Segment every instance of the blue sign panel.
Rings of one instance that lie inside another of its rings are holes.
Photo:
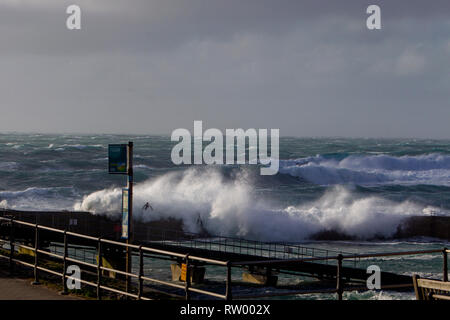
[[[116,174],[127,174],[127,144],[110,144],[108,150],[108,169],[109,173]]]

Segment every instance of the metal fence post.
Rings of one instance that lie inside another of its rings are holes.
[[[34,281],[31,283],[34,285],[38,285],[40,284],[38,274],[38,259],[39,241],[39,226],[37,223],[35,226],[35,239],[34,252],[35,256],[34,267]]]
[[[142,278],[144,274],[144,265],[143,254],[142,245],[140,245],[139,248],[139,279],[138,296],[138,300],[141,300],[143,293],[143,280]]]
[[[63,264],[62,279],[63,291],[60,293],[64,295],[68,294],[66,279],[67,261],[68,250],[67,235],[67,231],[65,228],[64,233],[64,247],[63,260]]]
[[[100,300],[101,300],[101,288],[102,270],[101,271],[102,263],[102,254],[101,237],[99,237],[98,240],[97,257],[98,255],[97,268],[97,299]]]
[[[14,220],[12,217],[10,221],[11,222],[10,237],[10,256],[9,258],[10,270],[11,276],[14,272],[14,260],[13,262],[14,256],[14,241],[15,243],[14,234]]]
[[[444,248],[443,251],[443,281],[447,282],[448,280],[448,259],[447,248]]]
[[[227,267],[227,273],[226,288],[226,292],[225,297],[226,295],[226,300],[232,300],[232,285],[231,268],[231,263],[229,260],[226,265]]]
[[[336,283],[337,281],[336,288],[339,302],[340,301],[342,300],[343,289],[342,276],[342,267],[343,255],[341,254],[339,254],[337,258],[337,268]]]
[[[189,254],[186,254],[185,258],[186,266],[186,277],[185,294],[186,295],[185,298],[186,300],[190,300],[190,291],[189,289],[191,285],[190,280],[190,275],[189,258]]]

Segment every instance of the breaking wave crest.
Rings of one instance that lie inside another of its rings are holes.
[[[422,215],[431,210],[439,210],[408,201],[400,202],[393,202],[380,197],[368,196],[363,197],[355,195],[348,187],[338,186],[331,188],[317,200],[301,204],[283,207],[271,200],[256,195],[244,171],[237,174],[231,178],[224,176],[219,170],[213,169],[202,170],[194,168],[183,171],[172,172],[137,185],[134,189],[134,218],[143,221],[150,221],[169,217],[181,219],[186,231],[199,232],[199,217],[203,225],[211,234],[232,236],[271,241],[300,241],[319,231],[332,230],[345,233],[361,239],[366,239],[379,235],[388,236],[392,235],[403,218],[413,215]],[[99,190],[86,196],[83,200],[75,204],[74,209],[93,212],[99,214],[119,215],[121,202],[121,188]],[[144,210],[143,206],[148,201],[154,210]]]
[[[33,211],[46,210],[62,210],[70,208],[69,204],[73,202],[73,200],[77,195],[73,187],[51,187],[45,188],[31,187],[24,190],[12,191],[0,191],[0,209],[35,210]]]
[[[293,160],[284,160],[280,161],[280,173],[287,174],[305,179],[313,183],[322,185],[346,184],[350,183],[363,185],[382,184],[422,184],[450,186],[450,156],[437,154],[428,154],[417,156],[405,156],[397,157],[385,155],[352,155],[339,159],[321,155]]]

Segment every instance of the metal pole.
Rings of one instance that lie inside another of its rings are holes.
[[[343,290],[342,275],[342,267],[343,255],[339,253],[337,261],[338,262],[337,267],[337,274],[336,278],[337,284],[336,288],[337,290],[338,300],[341,301],[342,299]]]
[[[14,220],[15,219],[11,218],[11,222],[10,237],[10,255],[9,260],[10,266],[10,270],[11,276],[14,272],[14,261],[13,263],[14,255],[14,233]]]
[[[68,294],[67,286],[66,281],[67,260],[68,250],[67,235],[67,231],[65,228],[64,233],[64,246],[63,265],[63,269],[62,274],[63,274],[62,279],[63,291],[60,293],[64,295]]]
[[[227,265],[227,273],[226,290],[226,300],[232,300],[232,286],[231,269],[231,264],[228,260]]]
[[[186,254],[185,260],[186,262],[186,277],[185,294],[186,294],[185,298],[186,300],[190,300],[190,290],[189,292],[190,284],[190,276],[189,259],[189,254]]]
[[[139,248],[139,285],[138,296],[138,300],[140,300],[142,296],[143,292],[143,280],[142,278],[144,274],[144,265],[143,254],[142,245],[140,245]]]
[[[38,254],[39,244],[38,246],[39,240],[39,231],[38,224],[36,224],[35,227],[35,241],[34,252],[35,256],[34,267],[34,281],[31,283],[34,285],[39,285],[40,283],[38,277],[38,268],[37,270],[38,264]]]
[[[126,241],[127,244],[133,244],[133,221],[132,217],[133,211],[133,142],[130,141],[128,144],[128,182],[127,184],[129,200],[128,203],[128,237]],[[132,249],[127,246],[126,249],[126,272],[131,274],[132,266]],[[126,292],[129,293],[131,289],[131,277],[127,275],[126,278]]]
[[[102,254],[101,237],[99,237],[98,240],[98,244],[97,253],[98,257],[97,266],[97,299],[100,300],[101,300],[101,290],[100,285],[101,287],[102,269],[101,271],[102,263]]]
[[[443,251],[443,281],[447,282],[448,280],[448,261],[447,248],[444,248]]]

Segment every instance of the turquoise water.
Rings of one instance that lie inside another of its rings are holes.
[[[29,210],[87,210],[97,214],[117,215],[120,210],[120,190],[126,183],[125,177],[107,174],[107,144],[134,141],[135,189],[135,216],[138,221],[147,221],[171,216],[183,220],[186,231],[199,232],[199,218],[207,230],[212,234],[268,241],[283,241],[301,243],[320,248],[357,253],[417,250],[448,246],[447,242],[434,239],[407,239],[395,241],[371,241],[372,236],[390,237],[404,218],[413,215],[448,215],[450,211],[450,140],[362,139],[322,138],[299,138],[285,137],[280,139],[280,170],[276,176],[260,176],[258,167],[249,165],[203,166],[175,166],[170,159],[171,148],[176,144],[165,136],[76,135],[0,134],[0,207]],[[366,261],[370,264],[379,264],[382,270],[408,274],[416,273],[431,277],[441,277],[442,257],[438,254],[403,258],[399,257]],[[347,242],[310,242],[307,238],[317,232],[333,229],[350,235],[359,240]],[[412,298],[411,293],[371,292],[367,293],[346,293],[346,298],[385,299]],[[141,209],[146,202],[150,202],[154,211]]]

